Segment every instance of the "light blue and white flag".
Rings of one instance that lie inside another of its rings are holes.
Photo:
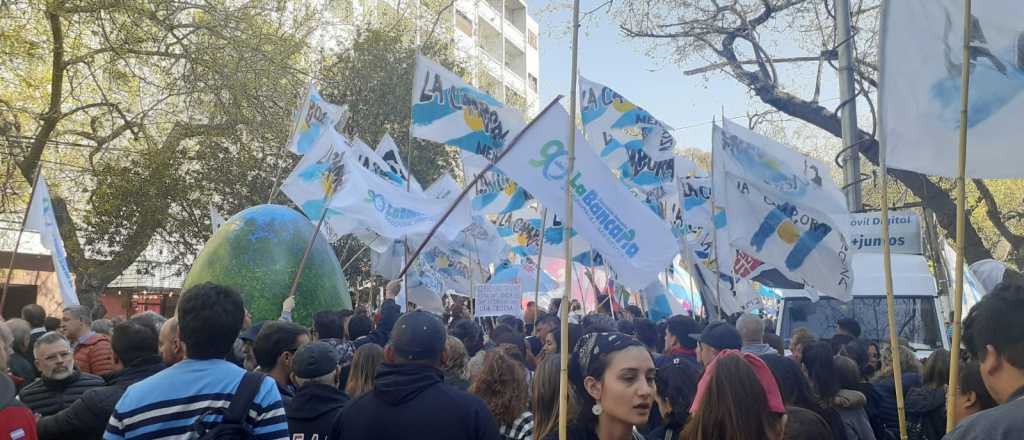
[[[302,156],[312,149],[313,145],[324,132],[326,128],[334,128],[339,122],[343,123],[348,114],[347,106],[333,104],[326,101],[320,96],[315,86],[311,83],[306,86],[306,90],[294,117],[291,137],[286,145],[286,149]]]
[[[517,110],[508,106],[485,93],[465,83],[462,78],[422,55],[417,55],[412,98],[412,123],[411,132],[413,136],[440,143],[448,144],[484,157],[493,161],[512,139],[525,125],[523,115]]]
[[[497,232],[508,245],[510,250],[517,256],[527,258],[537,258],[541,251],[540,243],[543,239],[543,258],[564,258],[564,226],[560,218],[552,213],[548,213],[546,220],[534,207],[527,207],[513,212],[496,216],[495,221]],[[571,229],[569,233],[572,241],[573,261],[589,267],[594,267],[591,263],[591,246],[579,236],[575,230]],[[604,264],[599,252],[593,252],[593,259],[597,265]],[[542,222],[546,223],[542,229]]]
[[[477,175],[504,150],[506,146],[525,126],[525,121],[521,113],[483,92],[467,84],[458,76],[428,58],[418,55],[416,64],[412,100],[411,136],[457,147],[461,150],[464,169],[468,181]],[[522,207],[530,197],[511,180],[495,169],[486,173],[474,189],[472,201],[473,209],[487,215],[513,211]]]
[[[522,209],[533,197],[523,189],[512,179],[503,174],[500,170],[493,168],[489,171],[483,172],[488,163],[486,158],[464,151],[460,151],[465,175],[471,177],[484,173],[482,177],[472,190],[472,204],[474,211],[484,214],[505,214]]]
[[[422,192],[422,188],[420,184],[413,175],[409,172],[401,158],[399,148],[393,139],[389,134],[385,134],[381,139],[376,148],[375,153],[388,167],[388,172],[395,176],[403,182],[411,182],[410,186],[412,191]]]
[[[54,214],[52,202],[46,182],[40,172],[36,181],[35,192],[28,208],[28,214],[25,221],[25,229],[39,232],[41,241],[44,247],[50,252],[55,273],[57,277],[61,295],[65,306],[78,305],[79,301],[74,285],[62,239]]]
[[[962,83],[964,11],[964,0],[901,0],[884,2],[882,25],[879,131],[880,146],[887,150],[887,167],[946,177],[957,177]],[[976,178],[1024,178],[1024,170],[1018,161],[1009,159],[1020,157],[1020,122],[1024,109],[1024,16],[1024,8],[1019,0],[973,1],[969,57],[971,76],[969,86],[966,176]]]
[[[522,258],[518,264],[506,260],[497,265],[494,276],[487,282],[490,284],[517,284],[522,285],[524,291],[533,292],[537,284],[537,266],[532,258]],[[557,288],[560,284],[545,271],[541,271],[540,278],[539,291],[544,292],[550,291]]]
[[[713,127],[714,168],[712,188],[716,202],[729,212],[728,244],[752,257],[777,269],[786,277],[841,300],[849,300],[853,275],[846,238],[849,222],[845,200],[832,179],[827,165],[726,120],[724,128]]]
[[[566,143],[572,123],[566,110],[555,102],[539,115],[497,166],[534,195],[550,212],[560,216],[565,216],[566,187],[571,188],[573,204],[576,212],[573,228],[598,252],[618,275],[621,283],[630,287],[642,289],[655,279],[658,272],[668,265],[677,251],[675,247],[663,244],[675,242],[669,226],[633,196],[612,174],[579,132],[573,131],[576,138],[576,168],[573,175],[568,176]]]
[[[585,131],[589,140],[597,149],[601,158],[628,187],[648,192],[664,186],[672,187],[676,176],[676,158],[673,152],[675,142],[668,127],[653,117],[649,113],[606,86],[580,77],[580,112]],[[660,198],[660,196],[644,194],[641,198]]]
[[[510,250],[505,241],[500,234],[496,226],[481,215],[474,215],[470,224],[453,240],[449,242],[448,246],[473,256],[485,268],[491,264],[497,264],[505,257]]]
[[[473,285],[482,283],[485,278],[484,271],[471,254],[442,244],[428,244],[427,248],[422,252],[419,258],[435,273],[442,278],[446,289],[450,289],[463,296],[468,296]]]

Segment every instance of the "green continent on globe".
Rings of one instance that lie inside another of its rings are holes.
[[[314,225],[295,210],[279,205],[259,205],[239,212],[222,225],[208,241],[192,265],[181,290],[206,282],[211,282],[232,287],[240,292],[254,321],[278,318],[305,249],[314,230]],[[336,255],[322,234],[311,249],[296,291],[293,321],[310,326],[313,314],[321,310],[352,309],[349,288]]]

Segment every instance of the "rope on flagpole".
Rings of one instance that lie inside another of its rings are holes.
[[[952,340],[950,350],[950,375],[947,396],[947,432],[952,431],[954,426],[954,409],[959,379],[959,367],[961,336],[962,302],[964,278],[964,257],[966,216],[965,212],[966,198],[965,191],[968,125],[968,113],[970,74],[970,46],[972,30],[972,0],[964,0],[964,9],[962,78],[959,149],[958,154],[957,201],[955,280],[953,302],[954,311]]]
[[[8,289],[12,279],[15,261],[20,246],[20,242],[31,210],[31,206],[38,184],[42,169],[42,162],[40,161],[36,169],[36,172],[31,186],[29,202],[21,223],[7,269],[5,282],[0,297],[0,313],[1,315],[6,302]]]
[[[568,154],[565,178],[565,204],[566,212],[563,231],[565,246],[565,285],[563,295],[561,314],[559,404],[559,440],[567,440],[568,407],[569,389],[568,378],[569,348],[568,314],[571,297],[572,266],[571,237],[569,233],[573,224],[573,198],[572,189],[569,184],[575,165],[575,138],[577,110],[576,106],[577,102],[579,23],[579,0],[573,0],[572,49],[570,99],[567,144]]]

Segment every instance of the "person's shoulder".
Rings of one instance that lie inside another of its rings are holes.
[[[42,377],[38,377],[30,383],[21,389],[19,396],[23,398],[24,396],[39,393],[45,390],[45,385],[43,381]]]
[[[81,346],[97,346],[105,343],[105,344],[109,349],[110,343],[110,337],[106,335],[98,333],[95,333],[79,344]]]
[[[106,384],[106,381],[100,376],[85,372],[81,372],[79,378],[75,382],[75,386],[102,386]]]
[[[996,439],[1009,438],[1002,435],[1009,433],[1019,434],[1024,432],[1024,420],[1021,416],[1024,404],[1014,406],[1012,402],[970,416],[957,425],[955,429],[944,437],[944,440],[987,439]]]

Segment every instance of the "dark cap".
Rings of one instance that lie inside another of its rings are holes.
[[[311,379],[327,375],[335,370],[338,366],[340,357],[334,347],[324,342],[313,342],[304,345],[297,351],[292,361],[292,369],[296,377],[303,379]]]
[[[242,341],[253,343],[256,339],[259,333],[263,326],[267,321],[259,321],[251,325],[249,329],[245,330],[238,338],[244,340]]]
[[[718,321],[709,324],[700,334],[690,334],[689,336],[701,343],[712,347],[718,350],[733,349],[738,350],[742,348],[742,340],[737,330],[725,321]]]
[[[446,335],[445,327],[439,318],[425,311],[417,310],[402,315],[395,324],[390,337],[390,344],[395,355],[403,360],[410,361],[417,361],[437,359],[445,349]]]

